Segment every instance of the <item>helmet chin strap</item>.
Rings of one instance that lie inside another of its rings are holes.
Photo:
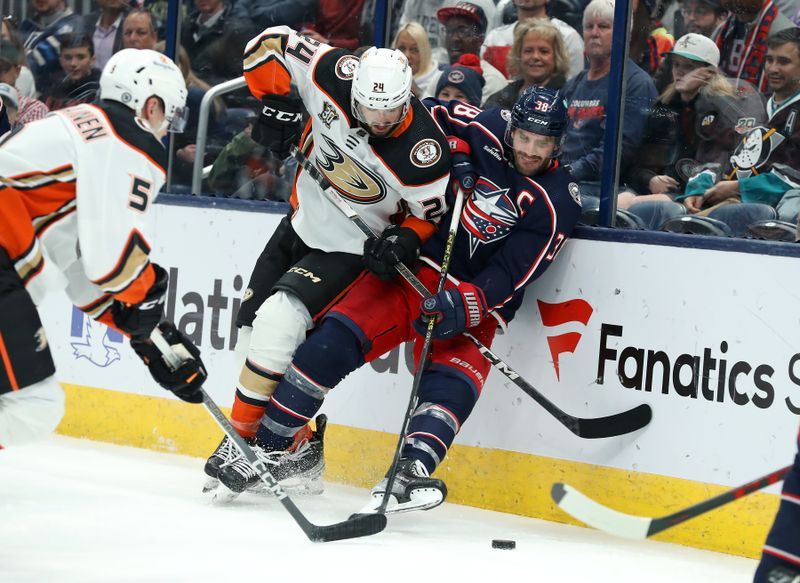
[[[142,129],[154,135],[155,137],[160,139],[160,134],[168,127],[169,121],[165,118],[161,123],[158,128],[154,129],[146,119],[135,114],[135,120],[138,126]]]

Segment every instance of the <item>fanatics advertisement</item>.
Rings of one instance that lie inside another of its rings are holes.
[[[497,336],[492,350],[530,384],[568,414],[584,418],[604,417],[648,403],[654,414],[649,426],[625,436],[590,440],[577,437],[498,371],[492,371],[475,410],[455,442],[731,486],[790,463],[794,453],[794,442],[800,417],[800,320],[796,308],[800,274],[796,259],[732,252],[572,239],[543,277],[528,288],[525,303],[506,333]],[[231,406],[238,372],[234,367],[235,321],[253,264],[282,216],[278,214],[160,205],[153,207],[155,241],[151,257],[171,274],[166,304],[167,316],[200,347],[210,375],[206,388],[220,406]],[[40,309],[62,382],[173,399],[157,385],[121,336],[83,316],[60,294],[53,294]],[[399,430],[412,385],[410,346],[396,349],[358,371],[330,393],[323,409],[333,423],[393,433]]]

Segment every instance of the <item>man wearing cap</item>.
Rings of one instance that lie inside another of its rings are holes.
[[[776,206],[781,220],[796,221],[800,208],[800,173],[797,168],[797,162],[800,158],[800,29],[790,28],[772,36],[766,41],[765,72],[769,88],[773,93],[766,106],[769,121],[764,125],[758,125],[747,132],[731,157],[727,174],[716,185],[714,175],[708,171],[701,173],[687,183],[684,204],[692,213],[732,198]]]
[[[482,57],[508,77],[507,58],[514,40],[514,32],[518,23],[529,18],[537,18],[549,21],[560,33],[570,57],[570,66],[567,78],[571,78],[584,68],[584,44],[579,33],[572,26],[557,18],[549,18],[546,11],[549,0],[512,0],[517,10],[517,21],[492,29],[486,36],[482,49]]]
[[[437,12],[440,8],[455,5],[459,0],[403,0],[399,20],[392,30],[392,35],[396,34],[398,28],[410,22],[418,22],[425,30],[432,49],[432,57],[440,63],[447,62],[447,54],[444,48],[444,28],[437,16]],[[483,10],[488,22],[487,30],[493,29],[496,24],[497,11],[493,0],[469,0],[474,4],[478,6]],[[372,43],[371,36],[367,44]],[[374,3],[366,2],[366,6]]]
[[[445,33],[445,46],[450,64],[453,65],[465,54],[479,55],[486,34],[488,23],[487,16],[482,7],[475,3],[460,1],[451,6],[446,6],[437,10],[437,18],[444,25]],[[487,61],[480,59],[480,64],[485,82],[481,97],[481,103],[493,94],[504,88],[508,81],[505,76]],[[434,76],[424,96],[432,96],[439,82],[439,76]]]

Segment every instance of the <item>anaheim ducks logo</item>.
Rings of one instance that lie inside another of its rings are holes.
[[[359,204],[374,204],[386,198],[387,188],[381,177],[349,156],[327,136],[323,135],[325,147],[318,141],[315,153],[317,164],[328,180],[344,198]]]
[[[738,146],[730,159],[734,169],[736,177],[740,180],[760,173],[768,162],[772,153],[785,139],[783,135],[774,128],[769,128],[758,126],[748,132]]]

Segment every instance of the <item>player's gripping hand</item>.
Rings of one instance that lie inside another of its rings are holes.
[[[276,157],[283,159],[289,156],[291,145],[295,145],[302,130],[302,102],[300,98],[280,95],[267,95],[262,98],[262,107],[261,112],[253,127],[251,135],[252,139],[267,148],[274,153]]]
[[[149,339],[131,340],[131,347],[147,366],[154,380],[165,389],[170,391],[184,401],[192,403],[200,403],[203,399],[199,389],[207,378],[207,374],[203,363],[200,358],[200,351],[187,337],[178,330],[173,323],[166,321],[159,324],[159,328],[164,338],[170,345],[172,349],[182,360],[181,366],[174,370],[168,365],[158,347]]]
[[[478,175],[472,163],[470,156],[471,150],[469,145],[466,141],[454,136],[447,136],[451,157],[452,173],[465,195],[471,194],[474,190]]]
[[[450,338],[463,332],[467,329],[478,325],[488,313],[488,308],[484,293],[481,288],[465,281],[454,288],[448,289],[426,298],[421,302],[421,315],[413,324],[418,332],[424,335],[427,329],[428,320],[432,318],[436,319],[432,334],[434,338],[441,339]]]
[[[398,274],[393,266],[401,262],[410,268],[413,268],[414,263],[418,257],[421,245],[421,240],[415,231],[411,228],[392,225],[384,230],[379,237],[369,237],[364,244],[364,263],[367,269],[383,280],[390,280]]]
[[[116,327],[127,334],[133,339],[147,338],[163,316],[165,296],[168,283],[168,273],[157,264],[151,263],[155,273],[155,280],[145,298],[140,303],[130,305],[116,300],[112,303],[111,310],[112,319]]]

